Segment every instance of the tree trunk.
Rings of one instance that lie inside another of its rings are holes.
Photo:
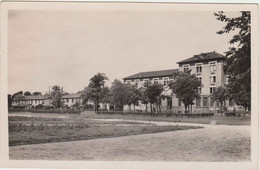
[[[135,111],[135,103],[134,105],[134,113]]]
[[[99,103],[98,99],[96,99],[96,114],[98,111],[98,103]]]
[[[191,115],[192,113],[192,104],[191,106]]]
[[[223,109],[223,102],[220,102],[221,106],[221,115],[222,117]]]
[[[152,105],[152,103],[150,103],[150,108],[152,113],[153,112]]]

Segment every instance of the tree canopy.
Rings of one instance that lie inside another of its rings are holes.
[[[161,100],[160,96],[162,93],[164,89],[162,84],[157,83],[155,84],[149,84],[146,89],[145,93],[145,97],[147,97],[147,98],[151,105],[150,104],[151,108],[151,112],[153,110],[152,108],[152,104],[156,104],[157,111],[158,111],[158,107],[160,104]]]
[[[90,80],[88,87],[85,88],[83,94],[83,101],[86,102],[89,100],[89,99],[94,101],[95,103],[95,111],[98,112],[100,99],[101,101],[104,96],[104,91],[103,91],[105,87],[104,87],[106,79],[107,81],[108,79],[104,73],[99,73],[95,75],[94,75]]]
[[[194,104],[193,101],[200,96],[197,91],[200,86],[202,86],[201,81],[199,81],[195,74],[190,74],[190,69],[189,71],[183,72],[177,71],[179,72],[174,73],[175,79],[177,81],[173,82],[170,82],[169,87],[180,101],[182,101],[185,106],[185,112],[187,112],[187,109],[189,105],[193,105]]]
[[[63,88],[57,85],[56,85],[52,87],[51,95],[52,99],[52,105],[56,107],[58,109],[59,109],[64,105],[64,101],[62,101],[62,96],[64,93]]]
[[[227,87],[221,87],[221,86],[217,88],[216,89],[213,93],[212,96],[213,101],[217,101],[220,102],[221,110],[221,114],[223,111],[223,105],[228,98],[228,92],[226,88]]]
[[[237,47],[230,47],[226,54],[227,60],[224,69],[225,72],[228,76],[228,85],[227,85],[229,92],[230,96],[229,97],[234,100],[236,104],[243,106],[246,108],[250,109],[251,103],[251,16],[249,11],[242,11],[240,16],[232,18],[227,17],[221,10],[220,12],[214,14],[218,20],[226,23],[226,26],[223,27],[222,30],[218,31],[217,34],[222,34],[229,33],[236,30],[239,32],[232,37],[232,38],[228,43],[232,45],[237,44]]]
[[[133,95],[133,93],[131,85],[126,85],[128,84],[123,83],[119,80],[114,80],[110,89],[110,95],[111,95],[110,99],[111,103],[113,103],[118,109],[123,110],[123,106],[126,104],[127,104],[131,103],[131,99]]]
[[[24,93],[25,96],[30,96],[32,94],[28,91],[27,91],[25,92]]]

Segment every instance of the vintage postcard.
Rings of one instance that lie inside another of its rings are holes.
[[[198,4],[113,2],[1,2],[1,9],[1,144],[1,168],[73,168],[148,169],[258,169],[259,149],[259,124],[259,105],[258,11],[258,4]]]

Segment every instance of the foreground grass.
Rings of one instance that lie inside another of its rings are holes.
[[[155,117],[140,115],[122,115],[118,114],[112,115],[101,114],[97,114],[93,112],[82,112],[81,116],[86,118],[105,119],[118,119],[135,120],[154,121],[159,121],[174,122],[193,123],[209,124],[213,121],[217,123],[215,124],[226,125],[251,125],[251,117],[249,116],[244,116],[240,117],[230,116],[231,117],[225,116],[216,116],[210,117],[192,118],[188,118],[182,117],[184,118],[178,117]]]
[[[168,131],[173,131],[199,128],[201,127],[183,126],[156,126],[152,124],[146,123],[135,123],[126,121],[126,122],[115,121],[111,122],[87,120],[81,117],[56,118],[34,117],[17,116],[9,117],[9,146],[44,143],[59,142],[68,141],[83,140],[123,136],[142,134],[153,133]]]

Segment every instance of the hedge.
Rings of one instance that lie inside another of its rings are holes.
[[[81,112],[81,110],[70,109],[66,110],[48,110],[32,109],[9,109],[9,112],[24,112],[39,113],[49,113],[64,114],[80,114]]]
[[[214,113],[207,113],[191,114],[183,114],[171,113],[155,112],[131,112],[115,111],[98,111],[97,115],[98,114],[107,114],[111,115],[115,114],[126,115],[140,115],[156,117],[194,117],[192,118],[199,117],[207,117],[214,116]]]

